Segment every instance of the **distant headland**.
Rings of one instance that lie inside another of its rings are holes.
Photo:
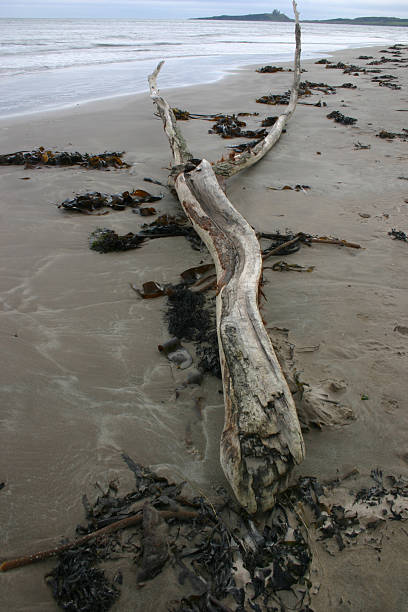
[[[351,19],[345,18],[340,18],[321,20],[302,20],[302,23],[321,23],[328,24],[351,25],[363,25],[386,26],[408,26],[408,19],[403,19],[395,17],[359,17]],[[271,13],[267,13],[240,15],[223,15],[207,17],[195,18],[193,19],[208,20],[220,20],[243,21],[283,22],[291,22],[295,21],[276,9]]]

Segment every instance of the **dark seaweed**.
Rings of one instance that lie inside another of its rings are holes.
[[[326,65],[326,69],[339,69],[343,70],[343,73],[346,74],[357,73],[361,72],[365,73],[366,69],[362,67],[355,65],[349,65],[345,64],[342,62],[338,62],[337,64],[329,63]]]
[[[263,255],[265,255],[279,246],[295,238],[295,234],[286,230],[289,233],[285,234],[282,234],[278,231],[274,233],[267,233],[261,232],[258,234],[259,238],[269,240],[271,241],[267,248],[262,250]],[[292,254],[298,251],[301,247],[301,240],[295,243],[286,247],[279,251],[279,256]]]
[[[113,210],[125,210],[126,207],[137,208],[141,204],[154,202],[164,198],[162,194],[158,196],[153,195],[145,191],[139,189],[131,192],[125,191],[121,193],[109,194],[98,192],[90,192],[76,196],[73,198],[64,200],[58,207],[70,212],[76,212],[88,214],[105,208],[109,208]]]
[[[23,151],[7,154],[0,155],[0,165],[31,165],[63,166],[80,165],[86,167],[99,169],[111,166],[118,168],[127,168],[131,166],[122,160],[123,152],[107,152],[100,154],[94,154],[74,152],[53,152],[40,147],[39,149],[31,151]]]
[[[90,234],[90,249],[94,250],[100,253],[104,253],[116,251],[124,251],[139,248],[145,240],[145,237],[134,234],[131,232],[125,235],[119,235],[111,229],[102,228],[98,228]]]
[[[327,115],[327,118],[332,119],[336,120],[334,121],[345,125],[352,125],[356,123],[357,119],[351,117],[345,116],[341,113],[338,111],[333,111]]]
[[[138,235],[142,237],[156,238],[167,237],[184,236],[189,242],[193,250],[200,251],[206,247],[192,226],[187,223],[187,219],[184,217],[171,217],[163,215],[151,223],[143,225]]]
[[[408,237],[406,233],[400,230],[398,230],[394,228],[389,233],[388,231],[388,235],[392,236],[393,239],[404,241],[408,242]]]
[[[299,91],[300,95],[304,95],[310,93],[310,90],[317,90],[322,92],[326,94],[336,94],[336,87],[327,84],[322,82],[321,83],[308,81],[302,81],[299,86]]]
[[[168,298],[166,317],[170,334],[180,339],[194,342],[196,352],[199,358],[198,368],[202,371],[211,374],[220,378],[221,376],[215,318],[215,310],[214,299],[208,299],[201,293],[196,293],[182,286],[172,290]]]
[[[52,594],[58,605],[64,610],[71,612],[104,612],[110,609],[119,596],[119,591],[116,586],[107,579],[104,572],[93,566],[98,558],[97,544],[93,542],[81,547],[71,549],[60,554],[58,564],[46,577],[46,582],[52,590]]]
[[[221,135],[224,138],[232,138],[237,137],[252,138],[263,139],[267,134],[266,130],[262,129],[252,130],[244,130],[241,128],[246,126],[246,123],[240,120],[234,115],[227,115],[218,117],[217,121],[209,132]]]
[[[271,117],[266,117],[266,118],[262,120],[261,125],[264,127],[268,127],[273,126],[276,122],[278,118],[278,116],[269,116]]]
[[[290,100],[290,96],[291,92],[290,93],[290,89],[282,94],[271,94],[263,96],[255,100],[258,103],[272,105],[288,105]]]
[[[241,143],[237,145],[232,145],[228,147],[238,153],[242,153],[242,152],[251,150],[253,147],[259,143],[259,140],[255,140],[247,143]]]
[[[281,72],[283,71],[283,67],[271,66],[272,65],[267,65],[257,69],[256,72],[261,73],[272,73]]]
[[[292,487],[277,496],[275,506],[263,516],[262,527],[222,491],[218,492],[218,503],[214,506],[201,497],[190,498],[183,495],[183,483],[175,485],[123,453],[123,459],[136,478],[134,488],[123,497],[119,496],[116,484],[112,481],[92,505],[84,496],[84,505],[88,526],[77,528],[77,533],[89,533],[124,517],[133,516],[136,510],[144,508],[146,503],[155,510],[193,508],[199,513],[193,523],[174,519],[169,520],[162,534],[165,539],[167,529],[169,547],[160,562],[145,579],[152,579],[169,565],[176,570],[180,591],[179,599],[168,603],[167,609],[173,612],[206,612],[227,609],[242,612],[249,610],[268,610],[282,612],[287,609],[283,597],[290,594],[293,602],[289,609],[298,612],[311,612],[310,575],[312,558],[311,539],[302,517],[296,509],[306,506],[310,509],[312,518],[309,530],[315,529],[317,537],[323,542],[334,541],[340,551],[351,544],[362,530],[357,511],[352,513],[339,504],[327,505],[327,491],[338,487],[341,481],[337,479],[323,487],[315,477],[303,477]],[[132,534],[120,538],[115,535],[76,547],[61,554],[56,567],[46,578],[58,606],[70,612],[103,612],[109,610],[119,597],[118,586],[123,578],[119,571],[110,582],[98,565],[103,560],[123,558],[123,553],[134,555],[135,562],[142,570],[146,551],[141,550],[147,536],[143,523],[132,527]],[[355,502],[374,506],[383,505],[382,515],[389,520],[400,521],[405,517],[396,502],[408,498],[408,481],[401,477],[384,477],[380,469],[371,471],[372,484],[357,491],[354,495]],[[247,589],[240,588],[234,580],[238,561],[248,573]],[[379,526],[381,520],[369,523],[366,528],[372,531]],[[151,554],[155,555],[155,536],[153,532]],[[237,602],[232,609],[228,600]]]
[[[402,132],[401,133],[397,133],[391,132],[385,130],[381,130],[376,136],[382,139],[386,139],[391,140],[398,138],[404,141],[408,140],[408,129],[403,128]]]

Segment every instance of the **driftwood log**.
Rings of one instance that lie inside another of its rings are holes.
[[[169,182],[175,190],[182,206],[193,226],[208,248],[216,266],[217,276],[217,330],[224,391],[225,419],[220,448],[221,465],[239,503],[250,513],[267,510],[274,505],[275,495],[286,487],[291,470],[304,459],[304,445],[295,405],[260,314],[258,302],[262,272],[262,259],[259,243],[253,229],[229,201],[220,184],[228,177],[254,164],[262,158],[278,140],[296,105],[300,78],[300,28],[296,2],[293,2],[296,24],[296,46],[293,84],[288,109],[278,119],[269,134],[250,150],[237,155],[229,161],[222,161],[212,165],[206,160],[193,159],[186,143],[179,130],[172,110],[157,90],[157,77],[162,66],[162,61],[149,78],[150,94],[161,118],[172,151],[173,161]]]

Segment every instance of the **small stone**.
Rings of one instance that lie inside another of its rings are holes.
[[[347,387],[346,383],[343,381],[333,380],[332,382],[331,380],[329,387],[331,391],[336,392],[344,391]]]

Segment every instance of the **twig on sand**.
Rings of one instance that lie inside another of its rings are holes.
[[[48,550],[10,560],[4,560],[0,566],[0,571],[4,572],[38,562],[60,554],[60,553],[80,546],[93,539],[102,537],[115,532],[138,524],[142,522],[142,512],[143,508],[139,508],[135,514],[90,533],[73,541]],[[159,511],[160,516],[164,519],[192,520],[199,517],[199,513],[188,511],[179,510],[175,511]]]

